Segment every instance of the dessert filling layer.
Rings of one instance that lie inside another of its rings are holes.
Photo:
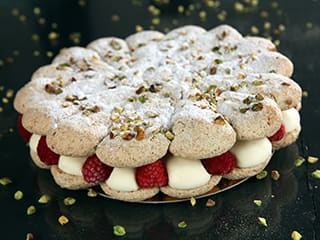
[[[66,173],[79,176],[82,176],[82,167],[85,161],[86,161],[86,157],[73,157],[65,156],[61,155],[59,158],[58,165],[59,169]]]
[[[266,138],[263,138],[254,140],[246,141],[239,141],[232,147],[230,151],[236,156],[237,162],[237,167],[242,168],[247,168],[252,167],[264,162],[271,156],[272,152],[272,145],[270,141]]]
[[[106,183],[110,188],[114,190],[127,192],[134,191],[138,190],[139,188],[136,181],[135,176],[135,169],[133,168],[114,168],[109,177],[106,181]]]
[[[290,109],[283,111],[282,110],[283,123],[285,127],[286,132],[290,132],[298,128],[300,128],[300,116],[298,111],[294,108],[290,108]]]
[[[168,185],[173,188],[178,189],[190,189],[199,187],[205,185],[209,181],[211,176],[206,170],[202,164],[200,160],[189,159],[181,158],[182,157],[171,156],[167,161],[167,165],[166,163],[169,178]]]
[[[32,134],[30,139],[29,142],[29,146],[32,151],[37,153],[37,148],[39,141],[41,137],[41,135],[33,134]]]

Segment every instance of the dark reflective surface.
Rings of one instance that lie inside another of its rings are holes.
[[[294,167],[294,161],[297,156],[320,156],[319,125],[320,118],[319,79],[317,72],[320,68],[318,58],[320,54],[319,46],[320,38],[320,5],[318,1],[279,1],[279,6],[275,8],[270,6],[270,1],[260,1],[259,7],[250,7],[248,14],[238,13],[234,10],[234,1],[224,1],[219,8],[211,8],[201,1],[171,1],[170,5],[159,5],[159,1],[104,1],[100,0],[80,1],[43,1],[1,0],[0,5],[0,86],[5,87],[0,92],[1,99],[5,96],[8,89],[16,90],[29,80],[32,73],[39,67],[51,61],[50,53],[55,55],[60,48],[75,45],[77,33],[81,33],[79,45],[83,46],[98,37],[111,36],[125,37],[135,31],[136,24],[148,29],[152,24],[153,15],[148,12],[148,6],[153,3],[161,9],[160,22],[155,28],[162,31],[186,24],[199,24],[209,29],[221,23],[216,17],[223,11],[227,11],[226,23],[231,24],[244,34],[250,33],[251,26],[255,24],[260,30],[260,34],[264,34],[263,25],[268,20],[271,24],[270,35],[281,42],[279,50],[292,59],[295,64],[295,72],[293,77],[310,95],[303,99],[303,108],[301,112],[303,131],[297,143],[277,152],[267,170],[277,169],[282,175],[277,182],[268,177],[260,181],[253,178],[233,189],[213,197],[217,205],[210,208],[205,206],[207,198],[198,200],[194,208],[187,202],[172,204],[150,205],[125,203],[100,197],[88,198],[85,191],[72,192],[58,188],[47,171],[36,168],[31,162],[27,148],[18,135],[15,128],[17,115],[12,107],[12,98],[8,98],[9,104],[4,99],[0,104],[0,153],[1,158],[0,177],[8,176],[14,182],[7,186],[0,186],[0,221],[1,239],[25,239],[26,233],[31,232],[36,239],[116,239],[111,228],[115,225],[123,225],[127,230],[126,239],[290,239],[291,231],[296,230],[303,234],[303,239],[320,239],[320,224],[319,219],[320,205],[319,180],[311,177],[311,172],[320,167],[319,162],[313,165],[306,163],[298,168]],[[177,14],[177,6],[182,5],[187,10],[190,4],[194,4],[195,10],[187,14]],[[53,198],[48,204],[42,205],[37,202],[39,197],[45,193]],[[76,197],[77,201],[74,206],[64,206],[63,199],[68,196]],[[26,210],[31,203],[37,207],[37,213],[27,217]],[[70,221],[67,225],[61,226],[57,220],[60,215],[66,215]],[[24,191],[24,198],[19,201],[13,200],[13,194],[18,190]],[[286,25],[286,31],[280,35],[273,32],[280,23]],[[267,218],[268,228],[258,225],[257,219],[259,216]],[[48,39],[48,34],[53,31],[60,35],[55,41]],[[200,21],[199,14],[202,10],[207,13],[206,21]],[[177,226],[180,221],[185,221],[188,226],[183,229]],[[253,204],[254,199],[262,200],[261,208]],[[112,15],[118,15],[121,21],[111,22]],[[31,36],[38,33],[39,41],[33,41]],[[265,18],[261,17],[261,11],[267,11],[269,15]],[[41,12],[38,16],[35,7],[40,7]],[[26,21],[22,21],[21,15],[26,16]],[[14,17],[16,9],[20,12]],[[81,7],[83,1],[86,5]]]

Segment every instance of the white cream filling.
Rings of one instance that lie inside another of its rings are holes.
[[[37,153],[37,148],[39,141],[41,137],[41,135],[33,134],[32,134],[30,139],[29,142],[29,146],[32,151]]]
[[[66,173],[79,176],[82,176],[82,167],[85,161],[86,161],[86,157],[73,157],[65,156],[61,155],[59,158],[58,165],[59,169]]]
[[[264,162],[271,156],[272,152],[272,145],[270,141],[266,138],[262,138],[260,139],[253,140],[247,141],[239,141],[234,145],[230,151],[234,154],[237,160],[237,167],[244,168],[252,167]]]
[[[208,183],[211,177],[211,176],[206,170],[203,166],[200,160],[188,159],[183,158],[174,156],[172,156],[167,160],[168,183],[169,186],[176,189],[190,189],[199,187],[204,185]]]
[[[283,111],[282,112],[283,122],[286,132],[290,132],[298,128],[300,128],[300,116],[298,111],[294,108],[290,108],[290,109]]]
[[[114,168],[111,174],[107,180],[106,183],[110,188],[114,190],[127,192],[134,191],[138,190],[139,188],[136,181],[135,176],[135,169],[133,168]]]

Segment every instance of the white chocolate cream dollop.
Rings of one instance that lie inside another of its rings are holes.
[[[168,183],[169,186],[176,189],[190,189],[199,187],[207,184],[211,177],[211,176],[206,170],[203,166],[200,160],[188,159],[183,158],[174,156],[171,156],[167,161]]]
[[[59,158],[58,166],[63,172],[74,175],[81,176],[82,176],[82,167],[85,161],[86,161],[86,157],[73,157],[65,156],[61,155]]]
[[[32,151],[37,153],[37,148],[39,141],[41,137],[41,135],[33,134],[32,135],[29,141],[29,146],[31,150]]]
[[[270,141],[266,138],[260,138],[262,139],[258,139],[247,141],[239,141],[232,147],[231,151],[235,156],[237,160],[237,167],[241,168],[245,168],[252,167],[264,162],[271,156],[272,152],[272,145]]]
[[[290,132],[298,128],[300,128],[300,116],[298,111],[294,108],[290,108],[290,109],[283,111],[282,112],[283,122],[286,132]]]
[[[106,183],[110,188],[114,190],[127,192],[134,191],[138,190],[139,188],[136,181],[135,176],[135,169],[133,168],[114,168],[111,174],[107,180]]]

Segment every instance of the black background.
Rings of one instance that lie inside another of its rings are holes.
[[[311,177],[311,172],[320,167],[320,162],[313,164],[304,163],[299,169],[293,165],[296,156],[320,156],[319,136],[320,132],[319,84],[320,54],[320,4],[317,0],[261,1],[255,8],[245,1],[237,1],[247,6],[248,12],[240,13],[234,10],[234,1],[222,1],[219,7],[211,8],[206,4],[211,1],[172,1],[168,4],[159,4],[159,1],[127,0],[116,1],[88,0],[41,0],[36,1],[10,0],[0,0],[0,7],[0,157],[0,177],[8,177],[14,182],[6,186],[0,186],[0,239],[25,239],[27,232],[33,233],[35,239],[105,239],[120,238],[113,235],[112,227],[117,224],[126,227],[127,233],[124,239],[290,239],[291,231],[296,230],[303,234],[303,239],[320,239],[320,203],[319,180]],[[308,92],[308,97],[303,97],[303,107],[301,111],[302,132],[297,143],[277,152],[267,170],[277,169],[281,175],[279,181],[273,181],[270,176],[260,181],[253,178],[233,189],[212,197],[216,202],[216,206],[211,208],[205,207],[206,199],[199,199],[193,208],[189,202],[156,205],[124,203],[100,197],[88,198],[85,191],[72,192],[58,188],[47,171],[36,168],[30,160],[28,149],[19,137],[16,130],[17,113],[12,108],[12,98],[6,98],[7,89],[12,89],[16,91],[26,83],[37,68],[51,62],[50,52],[55,56],[61,48],[77,44],[70,36],[80,32],[80,46],[85,46],[91,41],[101,37],[110,36],[125,37],[135,32],[136,25],[140,25],[145,29],[153,28],[162,31],[187,24],[197,24],[209,29],[222,23],[230,24],[246,35],[251,33],[251,28],[254,24],[260,31],[259,35],[271,36],[275,40],[280,40],[279,50],[291,59],[295,65],[294,79]],[[42,205],[36,201],[44,192],[53,198],[48,204]],[[64,206],[63,199],[68,196],[76,197],[77,201],[74,206]],[[161,9],[161,16],[155,17],[147,10],[151,4]],[[177,7],[182,4],[186,10],[191,3],[196,10],[181,14],[177,13]],[[57,219],[62,214],[66,215],[71,222],[61,227]],[[37,213],[27,217],[26,210],[31,203],[37,207]],[[18,190],[24,191],[24,197],[21,201],[14,200],[13,195]],[[257,219],[259,216],[267,218],[268,227],[259,226]],[[47,37],[52,31],[60,35],[54,42]],[[176,226],[182,219],[189,225],[182,230]],[[217,17],[223,10],[227,13],[225,21],[220,21]],[[279,35],[276,30],[281,23],[287,28]],[[264,21],[271,22],[271,28],[268,32],[264,30]],[[253,199],[262,199],[262,206],[258,207],[253,204]],[[199,14],[202,10],[208,14],[205,20],[201,20]],[[160,18],[160,25],[152,24],[152,18]],[[116,13],[121,19],[115,23],[111,19]],[[261,11],[268,11],[268,18],[261,17]],[[39,41],[32,40],[32,34],[38,34]],[[42,13],[33,12],[38,6]]]

